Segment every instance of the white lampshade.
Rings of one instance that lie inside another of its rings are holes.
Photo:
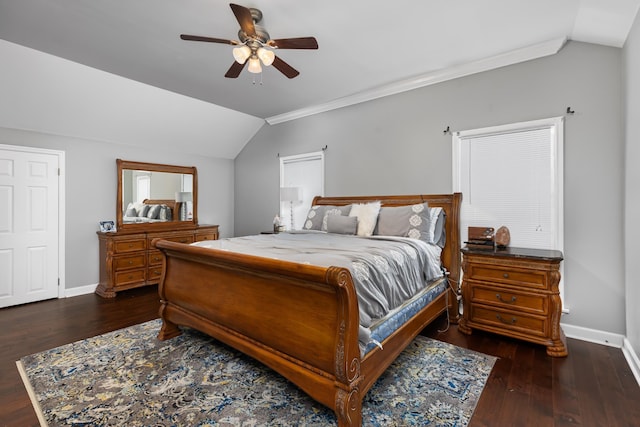
[[[242,45],[242,46],[234,48],[233,51],[233,56],[236,62],[240,64],[244,64],[246,61],[251,55],[251,50],[248,46],[244,45]]]
[[[175,201],[178,202],[185,202],[192,201],[192,193],[190,192],[176,192],[175,195]]]
[[[275,53],[271,50],[260,47],[257,51],[257,55],[262,62],[265,66],[270,66],[273,62],[275,58]]]
[[[257,56],[253,56],[249,59],[248,70],[249,72],[254,73],[261,73],[262,71],[262,67],[261,67],[259,58]]]
[[[281,187],[280,192],[280,201],[297,202],[302,201],[302,187]]]

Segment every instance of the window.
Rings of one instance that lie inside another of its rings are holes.
[[[453,181],[454,191],[460,191],[463,195],[461,210],[461,237],[464,243],[467,239],[468,226],[495,227],[506,226],[510,232],[510,246],[531,248],[563,250],[563,118],[560,117],[460,132],[453,136]],[[563,295],[563,281],[559,289]]]
[[[281,190],[280,215],[283,224],[288,229],[301,229],[314,197],[324,195],[324,151],[290,156],[280,157],[280,186]],[[299,197],[286,196],[297,193]],[[295,198],[299,200],[281,200],[284,198],[288,199]],[[293,222],[291,219],[293,211]]]

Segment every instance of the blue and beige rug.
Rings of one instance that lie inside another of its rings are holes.
[[[259,363],[199,332],[187,329],[183,335],[165,342],[157,341],[156,336],[161,324],[159,320],[149,322],[70,344],[22,358],[17,364],[42,425],[106,426],[331,426],[337,423],[332,411],[312,400],[288,381]],[[467,426],[485,384],[496,358],[424,337],[418,336],[376,383],[363,399],[363,425],[368,426]]]

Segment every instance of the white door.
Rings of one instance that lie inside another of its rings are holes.
[[[45,150],[25,149],[18,147],[0,145],[0,307],[4,307],[58,297],[59,274],[59,216],[58,203],[60,157]]]

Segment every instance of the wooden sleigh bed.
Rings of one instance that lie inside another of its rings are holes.
[[[187,326],[204,332],[265,364],[291,381],[311,397],[336,412],[338,426],[359,426],[362,422],[362,399],[378,378],[423,328],[448,309],[453,323],[458,319],[457,299],[453,289],[458,289],[460,266],[459,214],[461,193],[456,194],[365,197],[316,197],[313,205],[342,205],[380,201],[383,206],[402,206],[427,202],[430,207],[442,207],[446,216],[446,242],[441,255],[442,264],[449,273],[450,286],[388,337],[378,346],[362,356],[359,347],[359,318],[358,301],[352,277],[348,269],[339,267],[323,267],[183,244],[162,240],[155,240],[153,244],[165,254],[165,266],[159,289],[161,302],[160,315],[164,323],[158,337],[163,341],[181,334],[179,326]]]

